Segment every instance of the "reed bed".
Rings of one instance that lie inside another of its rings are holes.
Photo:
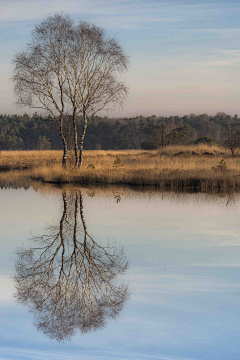
[[[133,156],[133,161],[135,156],[150,154],[154,155],[156,154],[168,156],[175,156],[182,155],[181,152],[187,155],[193,154],[195,156],[199,155],[205,152],[209,152],[215,155],[221,155],[226,157],[230,157],[230,153],[227,149],[217,146],[200,145],[184,146],[171,146],[161,149],[153,151],[135,150],[94,150],[84,151],[84,160],[88,161],[92,158],[110,156],[120,156],[129,158]],[[62,158],[62,151],[58,150],[49,150],[41,151],[34,150],[32,151],[0,151],[0,170],[19,169],[35,168],[41,166],[50,166],[54,164],[61,164]],[[74,165],[74,155],[73,151],[69,151],[68,158],[69,167]]]
[[[24,169],[27,169],[42,166],[50,165],[55,164],[60,164],[62,156],[62,152],[56,150],[40,151],[34,150],[32,151],[0,151],[0,170]]]
[[[117,185],[122,184],[142,186],[154,186],[158,188],[178,190],[191,189],[198,191],[219,191],[240,189],[240,156],[232,157],[226,149],[216,146],[197,145],[199,146],[174,146],[152,151],[133,150],[119,151],[84,151],[84,162],[81,170],[74,168],[74,155],[70,153],[67,169],[62,169],[61,163],[62,151],[2,151],[0,157],[0,168],[4,169],[19,169],[16,171],[0,172],[0,178],[2,183],[15,179],[19,181],[26,179],[58,184],[69,183],[84,185],[93,184],[113,184]]]

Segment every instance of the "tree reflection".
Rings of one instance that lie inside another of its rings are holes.
[[[128,287],[123,284],[117,284],[116,279],[117,275],[124,273],[128,265],[123,248],[111,243],[106,247],[100,245],[89,235],[83,213],[83,200],[81,191],[68,195],[63,191],[63,213],[59,225],[47,225],[46,234],[31,239],[34,246],[29,249],[21,248],[17,250],[18,258],[16,265],[16,275],[17,299],[20,303],[28,305],[31,311],[35,312],[35,323],[38,329],[43,331],[47,335],[59,341],[70,338],[78,328],[83,333],[104,327],[108,318],[116,318],[129,295]]]

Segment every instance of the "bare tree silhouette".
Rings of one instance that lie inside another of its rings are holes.
[[[68,134],[64,133],[67,128],[66,123],[69,113],[72,118],[72,128],[74,136],[75,160],[75,166],[81,167],[83,159],[83,143],[88,123],[99,111],[104,110],[108,111],[115,107],[122,107],[128,95],[128,88],[118,77],[128,69],[129,60],[116,39],[107,37],[103,29],[87,22],[81,20],[77,26],[68,15],[57,14],[47,17],[42,23],[35,27],[32,33],[32,39],[25,50],[18,53],[13,57],[14,70],[12,79],[14,83],[14,92],[19,106],[42,110],[47,114],[51,115],[50,119],[58,125],[63,144],[63,153],[62,166],[66,167]],[[79,144],[76,118],[77,114],[82,115],[84,122]]]
[[[116,281],[117,275],[122,274],[126,271],[128,264],[123,248],[111,243],[106,247],[100,245],[89,235],[83,213],[83,198],[80,191],[76,191],[76,194],[68,195],[63,191],[63,213],[59,225],[47,225],[46,234],[38,237],[32,237],[31,241],[37,245],[29,249],[21,248],[17,250],[18,258],[16,265],[16,284],[17,292],[16,297],[19,302],[29,307],[35,314],[35,325],[48,336],[59,341],[72,338],[78,328],[83,333],[93,330],[99,329],[105,326],[108,319],[117,317],[129,296],[129,291],[127,286]]]

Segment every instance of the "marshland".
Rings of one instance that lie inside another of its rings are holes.
[[[71,183],[83,185],[90,184],[121,184],[143,186],[153,186],[162,189],[169,189],[178,190],[191,189],[201,191],[218,191],[230,189],[235,190],[240,189],[240,156],[232,156],[229,150],[220,146],[203,144],[187,146],[168,146],[162,149],[150,150],[91,150],[83,152],[83,164],[80,170],[74,166],[74,153],[69,151],[66,168],[62,168],[62,151],[57,150],[15,151],[1,151],[0,158],[0,178],[4,183],[15,180],[36,180],[48,183]]]
[[[74,134],[71,115],[64,120],[70,129],[66,137],[66,166],[62,168],[63,152],[63,146],[57,123],[51,117],[43,118],[36,113],[31,116],[27,115],[0,116],[0,126],[1,130],[0,143],[0,177],[3,182],[15,179],[35,180],[52,183],[71,183],[83,185],[90,184],[119,184],[141,186],[152,186],[163,189],[172,189],[176,190],[191,189],[195,191],[216,191],[235,190],[239,189],[240,161],[239,155],[240,139],[240,121],[237,115],[233,116],[220,112],[213,116],[205,114],[199,115],[192,114],[184,116],[159,117],[155,116],[145,117],[141,116],[118,119],[96,116],[89,120],[84,138],[83,162],[81,167],[76,164],[76,153],[81,153],[82,146],[74,144]],[[76,116],[76,132],[80,143],[80,136],[84,127],[84,120],[82,116]]]

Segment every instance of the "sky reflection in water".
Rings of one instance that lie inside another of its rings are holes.
[[[112,188],[108,191],[97,189],[82,189],[81,193],[84,206],[84,217],[88,233],[99,246],[105,247],[109,240],[123,246],[130,265],[126,273],[118,275],[117,283],[127,285],[131,293],[130,299],[126,301],[122,311],[117,314],[116,320],[108,320],[104,328],[83,335],[79,330],[70,342],[59,343],[55,340],[51,340],[34,326],[34,314],[28,312],[27,307],[18,305],[12,295],[17,292],[13,285],[12,277],[16,274],[14,266],[18,260],[16,250],[22,247],[27,248],[35,246],[32,236],[37,237],[42,236],[47,223],[53,226],[59,225],[63,216],[64,204],[61,190],[43,188],[38,190],[10,189],[0,191],[1,206],[0,213],[1,242],[0,297],[1,306],[0,315],[0,359],[42,359],[166,359],[173,360],[200,359],[239,359],[240,351],[239,339],[240,331],[239,309],[240,289],[240,203],[239,195],[215,197],[202,194],[184,195],[164,194],[152,192],[141,193],[134,191]],[[74,214],[76,195],[66,190],[69,201],[69,210]],[[79,233],[84,239],[84,228],[82,224]],[[71,225],[74,230],[74,216]]]

